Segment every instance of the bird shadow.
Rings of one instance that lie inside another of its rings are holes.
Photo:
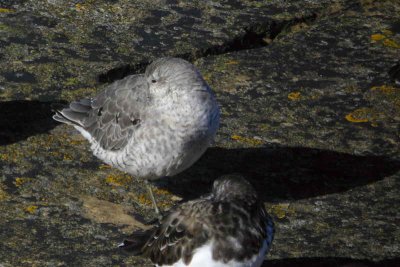
[[[322,266],[327,267],[392,267],[399,266],[399,258],[388,259],[381,261],[374,262],[374,261],[354,259],[348,258],[340,258],[328,257],[326,258],[293,258],[289,259],[269,260],[264,261],[261,267],[318,267]]]
[[[341,192],[377,181],[394,174],[400,170],[400,162],[384,156],[361,156],[325,150],[302,147],[278,147],[245,148],[233,149],[215,147],[208,149],[199,161],[186,171],[173,177],[157,180],[156,185],[166,189],[177,195],[181,196],[185,199],[192,199],[210,191],[213,180],[225,174],[236,173],[244,175],[255,187],[263,201],[274,202],[281,200],[294,200]]]
[[[58,123],[52,119],[52,108],[53,104],[49,102],[20,100],[16,101],[6,101],[0,102],[0,145],[8,145],[25,139],[33,135],[45,133],[54,128]]]
[[[213,181],[224,174],[239,173],[245,176],[257,189],[261,198],[265,201],[276,201],[290,199],[300,199],[344,191],[380,180],[395,173],[400,170],[400,162],[384,156],[361,156],[325,150],[301,147],[267,146],[256,148],[239,148],[233,149],[217,147],[209,148],[199,161],[186,171],[173,177],[156,181],[157,186],[167,189],[173,193],[187,199],[195,198],[209,191]],[[64,105],[65,103],[56,103],[20,100],[0,102],[0,145],[5,145],[20,141],[34,135],[47,132],[54,128],[58,123],[52,119],[54,105]]]

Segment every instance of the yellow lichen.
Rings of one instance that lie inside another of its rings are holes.
[[[85,5],[83,4],[78,3],[75,5],[75,9],[78,11],[82,11],[86,9]]]
[[[378,41],[382,40],[386,38],[386,36],[382,34],[372,34],[371,37],[370,37],[372,41]]]
[[[155,188],[153,188],[153,192],[157,195],[156,199],[158,208],[169,210],[176,200],[177,201],[183,200],[182,199],[173,195],[168,191],[163,189]],[[153,205],[148,193],[141,194],[137,194],[130,192],[128,194],[135,202],[148,208],[152,208],[154,206]],[[167,199],[164,198],[167,197]]]
[[[150,199],[144,194],[140,194],[137,198],[137,199],[140,204],[148,206],[148,205],[152,205],[152,203]]]
[[[233,140],[245,143],[252,145],[261,145],[264,143],[262,142],[264,141],[253,138],[244,137],[237,135],[232,135],[231,137]]]
[[[30,206],[29,206],[25,208],[25,212],[32,214],[34,214],[38,208],[38,206],[32,205]]]
[[[105,180],[107,184],[114,186],[128,186],[132,181],[132,177],[126,174],[121,174],[115,175],[111,174],[107,176]]]
[[[385,94],[391,94],[395,93],[396,88],[392,86],[384,85],[380,86],[375,86],[370,89],[373,91],[377,91],[381,92]]]
[[[290,204],[286,203],[280,203],[282,204],[272,205],[268,210],[268,212],[274,215],[279,219],[283,219],[284,218],[288,215],[290,215],[294,214],[295,211],[294,210],[291,206],[290,208]]]
[[[390,30],[386,29],[382,31],[384,35],[389,36],[393,35],[393,32]]]
[[[156,188],[152,191],[156,194],[159,195],[172,195],[169,191],[165,189]]]
[[[288,94],[288,99],[293,100],[291,101],[299,100],[301,97],[301,93],[299,92],[292,92]]]
[[[0,13],[10,13],[15,12],[15,10],[6,8],[0,8]]]
[[[17,177],[14,182],[14,185],[17,187],[19,187],[26,183],[30,181],[32,179],[25,177]]]
[[[111,166],[106,164],[101,164],[99,167],[99,169],[111,169]]]
[[[388,47],[400,49],[400,44],[399,44],[395,41],[391,39],[388,38],[383,41],[383,45],[384,45]]]
[[[235,60],[229,60],[229,61],[225,63],[228,65],[235,65],[239,64],[239,62]]]
[[[370,111],[368,108],[359,108],[361,109],[357,109],[350,113],[345,116],[345,119],[350,122],[359,123],[368,122],[369,120],[368,118]]]
[[[79,145],[85,142],[85,140],[72,140],[71,139],[70,144],[75,145]]]
[[[72,160],[73,160],[73,157],[72,156],[68,154],[64,154],[63,157],[63,159],[64,161],[69,160],[67,161]]]

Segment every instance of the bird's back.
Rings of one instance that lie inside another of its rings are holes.
[[[243,206],[239,203],[216,202],[210,198],[206,198],[190,201],[172,210],[160,226],[147,232],[147,236],[143,240],[147,243],[138,245],[139,238],[132,242],[134,249],[152,260],[157,266],[192,267],[208,266],[213,267],[259,267],[263,261],[265,254],[269,249],[273,238],[274,230],[273,222],[262,207],[258,205],[253,207]]]

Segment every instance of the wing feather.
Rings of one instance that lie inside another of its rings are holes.
[[[84,99],[70,103],[69,107],[56,112],[53,118],[58,121],[69,124],[81,127],[88,132],[95,141],[99,143],[102,148],[106,150],[118,150],[123,148],[127,143],[132,132],[139,127],[139,123],[142,119],[145,108],[149,103],[148,85],[144,75],[133,75],[125,78],[125,79],[114,82],[92,99]]]
[[[185,262],[189,263],[196,248],[202,246],[207,240],[207,235],[205,234],[198,235],[193,233],[207,232],[203,224],[196,215],[196,206],[201,206],[203,208],[211,203],[202,200],[198,201],[199,200],[185,203],[171,210],[167,216],[163,220],[160,225],[150,230],[146,231],[147,241],[139,247],[141,247],[140,254],[150,258],[153,263],[160,265],[170,265],[178,261],[183,258]],[[127,244],[135,244],[134,248],[138,249],[137,242],[140,240],[136,240],[136,242],[133,241],[123,242]]]

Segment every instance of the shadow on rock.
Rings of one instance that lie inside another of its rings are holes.
[[[5,102],[0,102],[0,145],[5,145],[20,141],[34,135],[47,132],[56,126],[58,123],[52,119],[52,113],[51,103],[47,102],[31,101],[9,101]]]
[[[400,162],[383,156],[360,156],[324,150],[299,147],[266,147],[262,148],[227,149],[223,148],[210,148],[197,163],[183,173],[165,180],[161,179],[156,183],[160,186],[164,187],[172,192],[185,198],[193,198],[210,191],[213,180],[223,175],[233,173],[239,173],[245,176],[256,188],[264,201],[278,201],[284,199],[301,199],[345,191],[355,187],[371,183],[382,179],[395,173],[400,170]]]
[[[376,262],[372,261],[347,258],[294,258],[292,259],[270,260],[264,261],[262,267],[303,267],[307,266],[308,267],[318,267],[322,266],[327,267],[393,267],[398,266],[399,258],[390,259]]]

